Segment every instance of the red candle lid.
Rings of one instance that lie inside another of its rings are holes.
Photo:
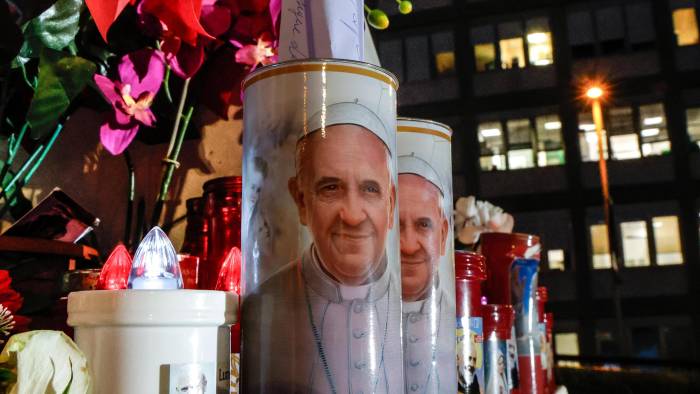
[[[515,316],[515,311],[511,305],[497,304],[488,304],[483,306],[482,312],[483,314],[484,334],[485,336],[494,331],[500,339],[509,339],[511,335],[511,328],[513,324]]]
[[[221,267],[215,287],[215,290],[219,290],[233,292],[240,295],[240,287],[241,269],[242,257],[240,249],[237,247],[233,247],[229,252]]]
[[[96,288],[100,290],[122,290],[127,288],[128,280],[132,265],[132,259],[127,249],[123,244],[119,244],[111,253],[101,270]]]
[[[517,233],[484,232],[480,236],[480,241],[482,244],[486,242],[508,243],[512,244],[512,247],[523,244],[527,246],[532,246],[540,243],[539,237],[531,234]]]
[[[457,279],[472,280],[477,280],[482,281],[487,279],[485,258],[482,254],[466,251],[455,251],[455,275]]]
[[[203,190],[205,194],[208,193],[223,189],[224,190],[229,190],[241,192],[242,188],[242,176],[230,176],[228,177],[223,177],[212,179],[208,181],[203,184]]]

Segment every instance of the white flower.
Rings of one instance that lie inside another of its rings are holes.
[[[514,223],[513,217],[502,209],[486,201],[477,201],[473,195],[466,197],[461,197],[456,201],[454,217],[455,229],[455,235],[461,243],[468,245],[476,243],[479,239],[481,232],[504,232],[508,233],[512,232]]]
[[[15,325],[14,317],[9,309],[8,309],[3,305],[0,304],[0,334],[6,336],[10,334]],[[4,342],[3,340],[0,340],[0,344]]]

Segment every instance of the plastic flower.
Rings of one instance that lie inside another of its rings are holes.
[[[257,44],[244,45],[235,40],[231,40],[232,43],[240,49],[236,53],[235,59],[237,63],[245,64],[251,66],[251,71],[255,69],[259,64],[266,65],[277,62],[277,56],[273,47],[274,43],[270,34],[266,32],[261,35],[257,40]]]
[[[162,52],[149,49],[142,49],[123,57],[118,67],[119,80],[112,80],[99,74],[94,77],[95,83],[105,98],[112,106],[113,110],[112,115],[100,128],[100,139],[105,148],[114,155],[118,155],[125,150],[135,137],[140,125],[153,126],[156,119],[150,107],[163,81],[165,66]]]
[[[197,46],[198,37],[203,36],[213,40],[213,37],[206,31],[200,22],[200,17],[202,10],[202,0],[143,0],[139,7],[141,11],[150,14],[154,16],[166,26],[171,35],[178,38],[191,46]]]
[[[189,29],[184,29],[185,20],[189,21],[189,16],[174,17],[172,13],[176,10],[185,10],[180,7],[170,7],[168,12],[164,12],[163,7],[154,7],[161,0],[148,0],[138,4],[137,11],[142,29],[149,34],[161,40],[161,49],[164,53],[165,60],[175,74],[182,78],[190,78],[196,74],[204,62],[204,51],[206,46],[215,41],[215,37],[227,32],[237,11],[216,0],[186,1],[192,6],[197,8],[192,11],[197,18],[196,26],[192,25]]]
[[[5,336],[9,335],[12,330],[14,329],[15,325],[14,317],[11,311],[4,306],[0,304],[0,334]],[[0,339],[0,343],[3,343],[4,341]]]
[[[12,280],[7,270],[0,270],[0,332],[7,336],[6,331],[25,331],[31,319],[24,316],[20,316],[16,314],[23,304],[23,298],[18,292],[11,288]]]
[[[481,233],[486,232],[504,232],[511,233],[514,225],[513,217],[502,209],[486,201],[478,201],[472,196],[467,197],[461,197],[456,201],[454,222],[455,228],[455,235],[462,244],[469,245],[478,242]]]

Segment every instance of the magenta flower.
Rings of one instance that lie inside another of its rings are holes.
[[[165,67],[163,55],[160,51],[149,49],[141,49],[123,57],[118,67],[119,79],[114,81],[102,75],[95,75],[94,81],[106,100],[112,105],[113,109],[112,113],[100,129],[100,139],[105,148],[114,155],[122,153],[134,139],[141,124],[152,128],[156,119],[150,108],[154,98],[163,82]]]
[[[258,65],[267,65],[277,62],[277,56],[275,52],[274,42],[269,33],[263,33],[257,40],[257,44],[252,44],[244,45],[237,41],[231,40],[232,44],[239,48],[235,56],[235,60],[237,63],[244,64],[251,66],[251,71],[255,69]]]

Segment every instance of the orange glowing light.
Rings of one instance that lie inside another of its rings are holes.
[[[602,97],[604,93],[603,89],[601,87],[597,86],[593,86],[586,90],[586,96],[591,99],[598,99]]]

